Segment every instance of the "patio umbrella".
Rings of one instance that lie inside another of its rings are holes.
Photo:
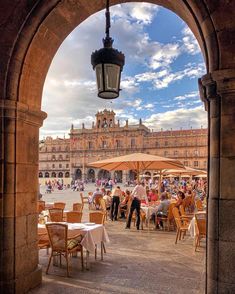
[[[200,175],[196,175],[196,177],[201,178],[206,178],[207,176],[207,174],[198,174]]]
[[[143,175],[139,175],[140,177],[147,178],[151,178],[151,175],[145,174],[141,174]]]
[[[178,169],[184,169],[184,166],[179,160],[162,157],[149,154],[141,153],[133,153],[126,155],[107,159],[95,162],[89,163],[89,166],[105,169],[110,171],[115,170],[135,170],[137,173],[137,178],[139,178],[140,171],[147,170],[147,169],[152,170],[160,170],[160,183],[161,181],[162,170],[175,168]],[[160,184],[159,187],[160,189]]]
[[[164,174],[171,174],[183,176],[185,175],[183,174],[187,175],[191,175],[204,174],[208,173],[206,171],[195,169],[189,167],[185,167],[185,169],[170,169],[164,170]]]

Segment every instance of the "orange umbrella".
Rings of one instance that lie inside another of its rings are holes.
[[[89,163],[89,165],[95,167],[105,169],[110,171],[115,170],[135,170],[138,172],[142,170],[159,170],[176,168],[179,169],[183,169],[185,168],[181,162],[179,160],[162,157],[149,154],[139,153],[132,153],[134,154],[130,154],[118,157],[110,158],[103,160],[95,162]]]
[[[172,159],[144,153],[133,153],[118,157],[110,158],[103,160],[95,162],[89,163],[89,166],[105,169],[110,171],[115,170],[136,170],[137,174],[137,178],[139,179],[139,174],[141,170],[160,170],[160,183],[161,181],[161,171],[164,169],[185,169],[184,165],[177,159]]]
[[[191,175],[204,174],[208,173],[206,171],[195,169],[189,167],[185,167],[185,169],[181,170],[183,169],[170,169],[164,170],[164,174],[169,174],[180,175],[184,176],[184,174],[187,175]]]

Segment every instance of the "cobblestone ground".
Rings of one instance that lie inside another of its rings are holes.
[[[67,279],[66,274],[65,263],[61,268],[51,266],[50,275],[44,275],[48,260],[48,256],[45,250],[40,251],[39,261],[42,266],[43,272],[43,282],[41,286],[31,291],[30,294],[73,293],[143,293],[145,294],[154,293],[158,294],[165,293],[204,293],[204,280],[205,266],[204,262],[205,252],[205,242],[198,252],[194,252],[193,240],[188,236],[182,241],[175,245],[175,232],[157,231],[152,228],[149,231],[145,226],[143,231],[138,231],[132,227],[131,230],[125,230],[125,221],[120,221],[114,222],[108,221],[105,225],[110,238],[110,243],[106,245],[107,253],[101,262],[100,253],[96,262],[93,255],[90,256],[91,265],[90,270],[81,271],[79,255],[77,258],[70,258],[70,271],[71,277]],[[79,192],[65,191],[67,192],[56,192],[43,196],[44,200],[49,202],[54,201],[66,201],[69,210],[73,202],[79,200]],[[86,209],[83,221],[87,220],[88,212]],[[89,190],[95,189],[93,185]]]

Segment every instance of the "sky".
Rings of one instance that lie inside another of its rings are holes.
[[[104,10],[92,15],[82,23],[67,37],[58,50],[52,62],[45,81],[42,102],[42,109],[49,115],[40,131],[40,138],[51,136],[67,137],[72,123],[77,129],[85,122],[85,127],[90,128],[95,118],[96,112],[105,108],[114,110],[122,126],[127,118],[130,124],[137,124],[140,118],[147,127],[156,131],[174,129],[207,128],[207,116],[199,96],[197,79],[206,73],[205,64],[198,44],[194,36],[186,24],[175,14],[169,10],[156,5],[144,3],[128,3],[110,7],[111,19],[110,35],[114,40],[113,47],[125,53],[125,64],[121,79],[121,90],[119,98],[107,101],[97,97],[95,73],[92,68],[90,61],[92,52],[103,47],[102,40],[105,34],[105,19]]]

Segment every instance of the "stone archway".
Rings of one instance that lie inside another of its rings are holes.
[[[87,173],[87,180],[91,182],[95,182],[95,170],[90,168]]]
[[[77,168],[79,169],[76,169],[75,178],[75,180],[80,179],[82,179],[82,173],[81,169]]]
[[[103,180],[105,179],[106,180],[111,178],[111,175],[109,171],[101,169],[102,170],[99,170],[97,175],[98,179]]]
[[[0,86],[1,130],[0,134],[1,142],[1,167],[0,171],[1,215],[1,250],[1,265],[8,263],[1,273],[1,289],[8,293],[22,293],[35,286],[41,282],[41,270],[38,266],[37,237],[36,223],[37,217],[36,208],[38,172],[38,142],[39,128],[47,115],[41,111],[41,98],[44,81],[51,62],[58,48],[68,34],[86,18],[104,7],[104,1],[100,0],[94,2],[81,0],[52,0],[50,1],[18,1],[17,5],[13,5],[7,1],[1,1],[1,26],[0,55],[1,65]],[[204,56],[207,69],[207,74],[199,81],[201,96],[205,103],[208,112],[209,126],[209,153],[208,167],[210,172],[209,183],[209,196],[208,200],[209,212],[207,250],[207,293],[214,293],[234,291],[235,270],[234,255],[234,221],[232,217],[235,207],[235,185],[234,181],[235,165],[234,133],[235,123],[235,44],[234,40],[235,24],[234,16],[235,2],[226,0],[216,1],[203,0],[199,1],[185,0],[180,1],[170,0],[145,0],[163,6],[178,14],[190,27],[198,41]],[[124,3],[120,0],[112,0],[111,4]]]

